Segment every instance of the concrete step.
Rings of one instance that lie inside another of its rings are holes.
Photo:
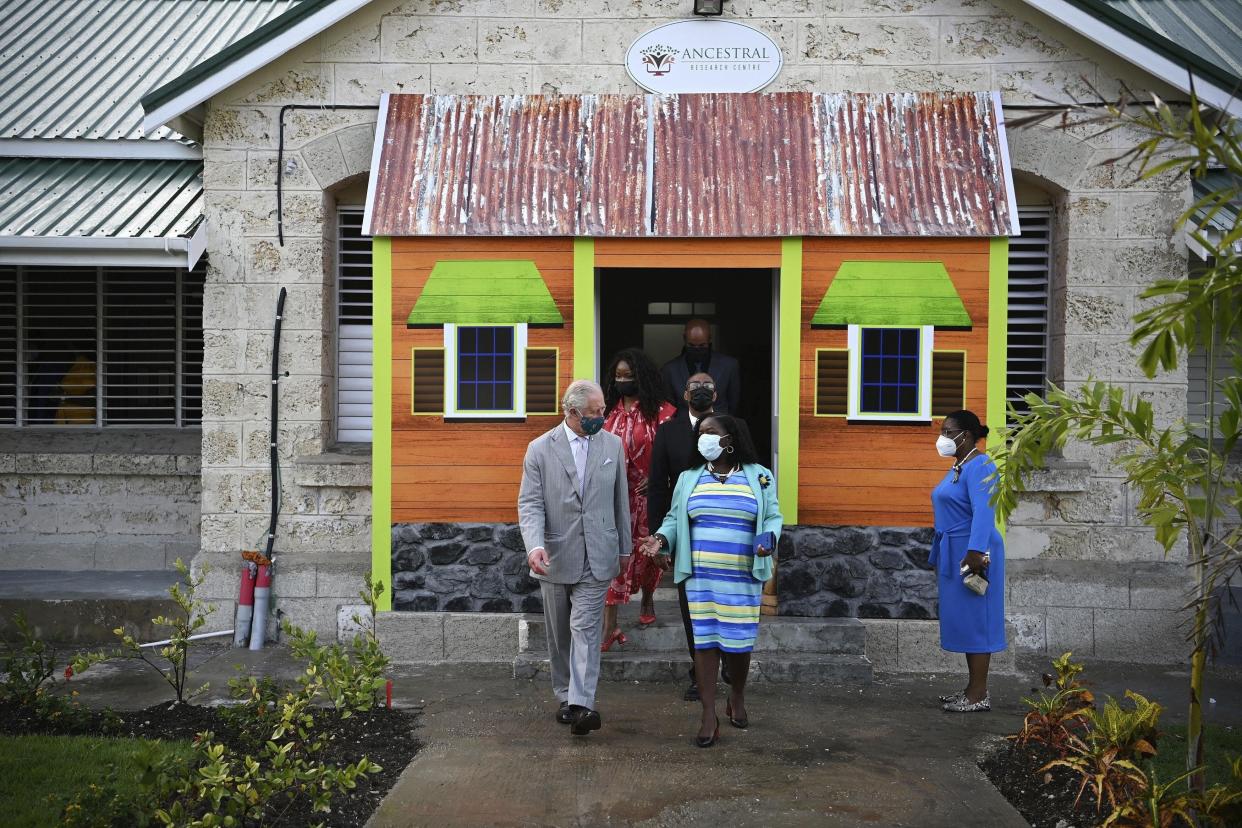
[[[799,654],[762,652],[757,650],[752,658],[749,682],[827,684],[855,686],[868,685],[872,679],[872,664],[864,655],[832,654]],[[607,681],[680,682],[686,679],[688,659],[685,654],[607,652],[601,655],[601,679]],[[513,678],[531,679],[548,677],[549,662],[547,657],[531,653],[518,654],[513,664]]]
[[[151,624],[152,618],[173,613],[177,608],[168,595],[168,589],[179,576],[172,570],[140,571],[98,571],[0,570],[0,640],[16,641],[17,631],[12,621],[17,612],[24,614],[37,637],[50,642],[84,646],[118,641],[112,630],[119,626],[127,627],[141,642],[166,638],[166,631]]]
[[[760,622],[756,650],[773,653],[783,653],[865,655],[866,629],[857,618],[800,618],[764,616]],[[628,639],[625,649],[630,651],[660,653],[686,652],[686,642],[684,630],[677,605],[657,605],[657,623],[643,629],[623,616],[621,626]],[[523,653],[545,653],[547,649],[545,625],[542,615],[526,615],[519,622],[519,651]]]

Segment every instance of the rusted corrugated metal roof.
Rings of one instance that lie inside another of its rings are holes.
[[[567,96],[386,96],[378,130],[379,162],[372,168],[366,228],[373,235],[456,235],[709,236],[1001,236],[1017,231],[1000,105],[991,93],[903,93],[873,94],[777,93],[658,96],[589,95]]]

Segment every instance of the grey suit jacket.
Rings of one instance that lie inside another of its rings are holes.
[[[578,492],[578,478],[573,456],[563,425],[559,424],[530,443],[526,452],[518,501],[520,528],[527,551],[544,546],[550,562],[546,577],[531,573],[532,577],[551,582],[569,584],[589,579],[608,580],[618,575],[620,555],[631,553],[632,545],[627,480],[622,442],[616,435],[602,430],[591,438],[586,465],[586,482],[581,498]]]

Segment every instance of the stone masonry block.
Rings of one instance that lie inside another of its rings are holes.
[[[16,472],[16,453],[0,453],[0,474],[8,474]]]
[[[444,661],[445,654],[444,628],[448,614],[436,612],[386,612],[380,614],[377,620],[377,632],[384,650],[395,664]]]
[[[1180,563],[1167,566],[1160,566],[1160,571],[1136,571],[1130,580],[1130,608],[1135,609],[1152,609],[1180,611],[1192,600],[1194,582]]]
[[[384,18],[381,27],[381,58],[382,62],[431,63],[447,62],[456,63],[470,63],[478,60],[478,20],[466,18],[389,16]]]
[[[246,177],[246,154],[244,150],[237,150],[210,148],[204,148],[204,187],[210,190],[229,190],[244,189]]]
[[[533,71],[530,66],[433,64],[430,73],[430,89],[435,94],[500,94],[524,94],[530,91]]]
[[[1094,627],[1094,610],[1085,608],[1050,607],[1047,612],[1047,641],[1046,652],[1055,657],[1067,651],[1079,656],[1095,656]]]
[[[1006,624],[1006,638],[1011,648],[1017,651],[1029,651],[1044,652],[1046,645],[1046,616],[1042,611],[1028,612],[1018,612],[1007,613]]]
[[[384,83],[384,66],[377,63],[337,63],[332,66],[333,76],[333,102],[337,104],[356,105],[373,105],[387,89]]]
[[[532,88],[539,93],[547,95],[597,93],[607,94],[634,93],[640,91],[620,65],[550,65],[536,64],[533,68]]]
[[[277,561],[275,574],[273,578],[273,593],[279,598],[311,598],[316,596],[317,571],[315,565],[298,562],[290,563],[286,560]]]
[[[1162,664],[1175,664],[1187,661],[1190,647],[1185,640],[1185,631],[1180,627],[1181,612],[1165,610],[1098,609],[1094,613],[1095,657],[1107,660]]]
[[[286,598],[278,602],[277,607],[282,614],[281,619],[302,628],[315,631],[320,642],[328,642],[335,641],[337,636],[337,612],[338,602],[324,600],[320,598]]]
[[[1065,46],[1050,35],[1047,30],[1010,16],[976,17],[950,18],[943,20],[943,36],[942,57],[945,61],[954,63],[975,62],[991,63],[999,58],[1005,61],[1043,63],[1064,59],[1069,53]]]
[[[448,613],[446,617],[444,630],[445,658],[451,661],[501,661],[514,659],[518,652],[518,617],[510,613]]]
[[[898,668],[899,625],[906,622],[883,619],[861,619],[866,631],[866,655],[877,672],[896,672]]]
[[[316,594],[322,597],[327,596],[357,599],[360,592],[365,589],[363,574],[367,566],[365,562],[360,561],[356,564],[350,565],[337,565],[321,564],[318,568],[318,574],[316,586]]]
[[[479,60],[488,63],[574,63],[581,60],[582,22],[578,20],[541,20],[535,19],[482,20],[479,25]]]
[[[1103,607],[1124,608],[1129,606],[1128,578],[1124,566],[1103,564],[1097,561],[1064,561],[1010,561],[1006,574],[1008,582],[1008,604],[1012,607],[1075,607],[1094,608]]]
[[[842,18],[826,21],[798,21],[797,55],[802,61],[811,63],[888,65],[892,64],[923,65],[934,63],[939,41],[938,20],[931,18],[909,17],[884,19]]]
[[[300,486],[346,488],[346,487],[371,488],[371,466],[369,458],[357,458],[340,455],[322,455],[317,457],[307,457],[299,458],[294,467],[294,481]]]
[[[336,135],[330,134],[317,139],[302,147],[301,152],[303,158],[309,167],[310,172],[321,187],[325,189],[347,177],[346,165]]]
[[[934,621],[902,621],[898,623],[898,647],[897,670],[901,672],[949,672],[964,670],[964,660],[960,654],[948,652],[940,648],[939,623]]]
[[[1126,193],[1121,196],[1121,215],[1125,217],[1125,222],[1120,229],[1120,236],[1146,239],[1172,239],[1175,232],[1174,225],[1180,214],[1191,205],[1189,187],[1175,191],[1147,193],[1142,192]]]
[[[992,87],[1001,90],[1004,104],[1032,103],[1039,104],[1049,99],[1060,100],[1074,99],[1089,100],[1097,75],[1096,66],[1089,61],[1063,61],[1054,63],[1024,62],[1009,62],[991,65]],[[1066,168],[1063,174],[1068,177],[1079,171],[1077,167]]]
[[[915,89],[933,91],[959,91],[963,89],[990,89],[989,73],[986,67],[975,67],[842,65],[836,69],[837,84],[827,88],[837,88],[860,92],[882,92],[897,89]],[[807,91],[819,91],[826,87],[817,84]]]
[[[345,164],[346,174],[352,176],[367,172],[371,164],[375,130],[372,126],[364,124],[350,127],[336,134],[341,148]]]
[[[15,472],[20,473],[51,474],[90,474],[93,470],[93,454],[20,453],[15,456]]]
[[[92,471],[97,474],[176,474],[176,457],[172,455],[147,455],[126,453],[106,454],[101,453],[94,455]]]

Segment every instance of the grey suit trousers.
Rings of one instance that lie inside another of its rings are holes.
[[[600,673],[600,647],[602,632],[602,614],[609,582],[591,579],[572,584],[561,584],[541,581],[553,690],[558,700],[591,709],[595,708],[595,695]]]

